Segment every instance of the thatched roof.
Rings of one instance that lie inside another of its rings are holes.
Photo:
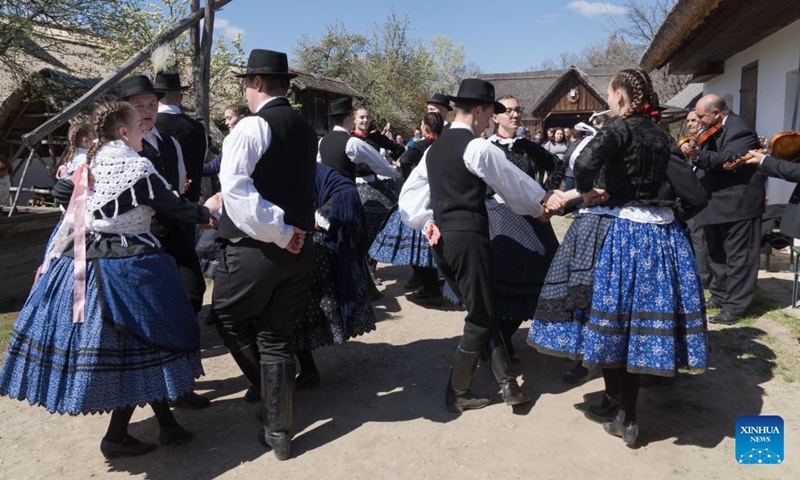
[[[649,72],[669,64],[669,72],[677,74],[693,74],[696,81],[702,81],[724,72],[724,61],[796,21],[800,18],[800,1],[794,0],[775,1],[771,0],[678,0],[666,18],[640,62],[641,67]]]
[[[668,105],[684,109],[692,109],[703,93],[703,84],[695,83],[690,83],[683,90],[665,102]]]
[[[567,70],[552,70],[511,73],[485,74],[479,75],[479,78],[493,82],[497,96],[510,95],[515,96],[522,106],[531,112],[537,109],[548,96],[554,92],[569,75],[576,75],[586,86],[593,93],[600,99],[604,99],[607,86],[612,76],[621,68],[581,69],[571,65]]]
[[[362,95],[341,79],[324,76],[295,69],[290,69],[291,72],[297,74],[297,77],[291,80],[292,85],[296,87],[300,90],[310,89],[334,93],[350,97],[359,97]]]

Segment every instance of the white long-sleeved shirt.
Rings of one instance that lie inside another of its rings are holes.
[[[504,152],[487,140],[477,138],[469,142],[463,156],[465,166],[470,173],[479,177],[498,194],[515,214],[538,217],[543,214],[542,200],[546,193],[539,184],[506,159]],[[411,228],[422,230],[428,222],[434,221],[433,211],[430,207],[430,190],[426,162],[430,149],[427,149],[418,165],[405,182],[401,191],[398,206],[402,221]],[[462,128],[467,129],[474,133],[468,125],[460,122],[453,122],[451,129]]]
[[[376,174],[392,178],[400,178],[400,173],[396,168],[387,162],[385,158],[374,148],[359,138],[355,137],[351,137],[346,144],[346,154],[353,163],[360,164],[365,164],[371,168]],[[333,131],[340,131],[350,134],[345,128],[337,125],[333,127]],[[318,151],[317,160],[318,164],[322,162],[321,155]]]
[[[223,207],[234,225],[253,239],[268,243],[274,243],[283,249],[287,246],[293,235],[293,226],[285,223],[283,209],[262,197],[256,189],[251,176],[258,162],[271,144],[271,132],[268,122],[256,115],[242,119],[224,140],[222,154],[225,160],[221,165],[219,176],[223,198]],[[255,111],[258,111],[278,96],[261,103]]]

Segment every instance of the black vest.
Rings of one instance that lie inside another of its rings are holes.
[[[251,176],[255,187],[261,197],[280,207],[285,213],[284,222],[310,232],[314,227],[317,138],[315,131],[299,114],[292,109],[287,99],[279,98],[271,101],[255,114],[265,120],[269,125],[271,136],[271,142],[265,153],[259,159]],[[218,232],[220,237],[225,239],[245,237],[245,233],[238,229],[227,215],[223,205],[223,214],[220,220]]]
[[[332,131],[323,137],[319,144],[319,152],[321,159],[321,163],[332,168],[342,175],[354,181],[356,176],[356,166],[346,154],[346,146],[351,137],[348,132],[340,131]]]
[[[158,146],[158,151],[146,140],[142,141],[143,150],[139,152],[140,156],[147,158],[151,161],[156,169],[169,183],[173,190],[179,191],[182,187],[179,183],[179,170],[177,150],[173,141],[168,135],[158,132],[161,134],[162,140],[157,140]]]
[[[488,216],[485,204],[485,198],[487,186],[484,181],[467,170],[463,156],[469,143],[476,138],[468,129],[457,128],[446,131],[431,145],[427,152],[426,162],[429,179],[431,202],[435,221],[441,231],[470,231],[488,235]]]
[[[195,203],[199,200],[202,176],[202,170],[206,153],[206,131],[201,123],[184,114],[172,114],[163,112],[158,114],[155,126],[160,131],[175,138],[181,146],[187,178],[193,180],[184,196]]]
[[[156,170],[169,182],[172,189],[177,191],[181,188],[179,176],[179,168],[177,150],[173,141],[169,136],[159,131],[162,139],[157,141],[158,145],[158,151],[146,140],[142,141],[143,150],[139,152],[140,156],[147,158],[152,162]],[[162,238],[173,232],[177,225],[177,220],[167,214],[161,213],[156,213],[152,219],[151,224],[151,230],[153,234]]]

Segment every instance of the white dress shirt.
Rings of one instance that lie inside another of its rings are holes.
[[[261,117],[254,115],[242,119],[224,140],[222,154],[225,160],[221,165],[219,176],[225,211],[236,227],[252,238],[267,243],[274,243],[284,249],[293,236],[293,226],[285,223],[284,218],[285,212],[278,206],[261,196],[256,189],[251,176],[259,160],[269,147],[271,142],[271,131],[268,123]],[[255,111],[258,111],[271,101],[279,97],[274,97],[261,103]]]
[[[186,182],[187,176],[181,146],[172,136],[168,137],[172,140],[177,152],[178,162],[179,185],[172,185],[173,190],[180,194],[181,191]],[[143,140],[153,147],[159,153],[158,140],[164,141],[162,136],[154,126],[152,129],[144,134]]]
[[[400,172],[393,166],[387,162],[385,158],[378,151],[358,137],[351,136],[346,145],[346,154],[351,161],[356,164],[366,164],[377,174],[392,178],[400,178]],[[340,131],[350,134],[344,127],[338,125],[333,127],[333,131]],[[317,162],[322,163],[321,155],[318,151]]]
[[[469,142],[463,156],[465,165],[468,171],[480,178],[499,195],[515,214],[538,217],[543,214],[542,200],[546,193],[541,186],[507,159],[504,152],[486,139],[477,138]],[[411,228],[423,230],[427,223],[434,220],[433,211],[430,207],[430,190],[426,162],[429,148],[404,184],[399,197],[398,206],[402,221]],[[474,133],[470,126],[460,122],[453,122],[451,129],[462,128]]]

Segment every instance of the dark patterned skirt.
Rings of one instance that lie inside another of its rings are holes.
[[[312,283],[309,293],[308,306],[303,317],[294,328],[296,349],[311,350],[328,345],[339,345],[351,338],[376,330],[376,319],[369,296],[366,260],[362,255],[352,259],[350,277],[354,283],[356,294],[356,308],[350,319],[343,319],[338,298],[336,283],[336,254],[322,243],[322,233],[314,233],[314,240],[316,244],[314,266],[312,272]]]
[[[367,222],[367,244],[371,245],[380,231],[384,221],[388,217],[391,210],[397,203],[398,197],[395,181],[390,179],[385,180],[378,180],[368,183],[357,183],[357,189],[361,202],[363,206]]]
[[[165,399],[174,400],[191,390],[195,379],[202,374],[199,347],[200,333],[195,314],[185,295],[174,260],[165,254],[150,254],[126,258],[90,260],[87,266],[87,284],[85,322],[77,324],[72,322],[73,260],[64,256],[56,258],[34,286],[16,321],[8,352],[0,374],[0,394],[42,406],[52,413],[82,414],[107,412],[121,407],[134,406]]]
[[[685,366],[691,369],[704,370],[707,362],[707,333],[702,288],[689,238],[678,221],[665,225],[645,224],[622,219],[610,219],[604,241],[597,254],[593,277],[594,289],[589,308],[580,308],[567,315],[563,312],[545,312],[540,316],[541,304],[529,332],[528,342],[542,353],[582,360],[585,366],[597,365],[604,368],[625,367],[629,372],[673,376],[677,366]],[[554,262],[553,268],[562,266]]]
[[[539,296],[552,260],[558,248],[558,241],[550,223],[543,223],[531,217],[515,214],[508,206],[490,198],[486,202],[489,219],[489,228],[495,272],[496,297],[495,306],[495,315],[498,320],[507,320],[519,322],[529,320],[533,317]]]
[[[430,252],[430,247],[426,237],[421,231],[410,228],[401,221],[401,216],[397,206],[395,205],[376,237],[369,250],[369,256],[373,259],[383,263],[398,265],[409,265],[427,268],[436,268],[435,262]]]

